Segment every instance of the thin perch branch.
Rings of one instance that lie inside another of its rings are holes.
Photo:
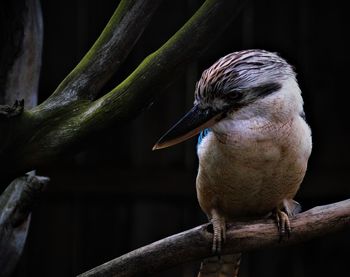
[[[350,200],[347,200],[332,204],[313,208],[296,216],[291,220],[292,232],[291,237],[279,243],[279,236],[276,225],[272,220],[263,220],[248,222],[235,223],[228,226],[227,237],[222,253],[246,252],[256,249],[271,247],[282,246],[299,243],[306,240],[340,230],[349,226],[350,220]],[[81,277],[93,277],[102,276],[106,277],[115,276],[134,276],[141,273],[152,274],[179,264],[191,261],[198,260],[211,255],[212,234],[207,231],[209,225],[206,224],[161,240],[133,251],[99,266],[78,276]]]

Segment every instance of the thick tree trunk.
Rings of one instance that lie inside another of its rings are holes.
[[[31,108],[37,105],[38,93],[38,87],[41,63],[42,46],[43,36],[43,28],[41,10],[39,0],[22,0],[14,1],[8,0],[1,4],[0,15],[0,36],[2,42],[0,48],[0,121],[10,121],[12,117],[18,116],[22,113],[24,103],[27,108]],[[41,190],[42,186],[48,180],[27,175],[14,180],[0,196],[0,268],[1,276],[10,276],[19,260],[23,250],[30,222],[30,215],[32,204]],[[0,168],[0,176],[7,175],[3,168]],[[0,130],[3,135],[7,130]],[[1,184],[2,187],[8,184]]]
[[[24,100],[26,108],[31,108],[37,105],[38,85],[40,72],[43,34],[43,26],[40,5],[38,0],[28,0],[12,1],[8,0],[2,4],[0,20],[1,20],[0,26],[1,38],[2,43],[0,47],[0,104],[5,105],[11,105],[17,100]]]

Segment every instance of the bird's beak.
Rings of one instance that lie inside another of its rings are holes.
[[[196,135],[202,130],[211,126],[215,123],[222,118],[222,111],[214,111],[211,109],[202,109],[195,105],[190,111],[171,128],[162,136],[154,146],[153,149],[154,150],[160,149],[175,145],[188,139]]]

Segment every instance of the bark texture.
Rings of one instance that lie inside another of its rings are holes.
[[[6,277],[11,275],[21,256],[25,243],[30,222],[31,211],[35,201],[42,191],[49,179],[45,177],[27,175],[16,179],[15,179],[0,196],[0,262],[1,276]]]
[[[26,107],[30,108],[34,107],[37,103],[38,86],[40,73],[43,35],[43,25],[40,4],[38,0],[21,0],[19,1],[6,1],[2,4],[0,20],[0,33],[2,44],[0,48],[0,104],[12,105],[17,100],[24,100]]]

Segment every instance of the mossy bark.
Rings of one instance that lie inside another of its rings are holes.
[[[199,56],[232,21],[240,9],[241,1],[237,0],[207,0],[179,31],[175,34],[162,46],[156,51],[148,56],[126,79],[105,95],[95,100],[90,100],[95,98],[104,83],[110,76],[110,70],[114,72],[121,62],[121,58],[127,51],[123,38],[128,39],[129,36],[136,38],[140,35],[139,25],[135,25],[125,34],[126,25],[130,24],[138,18],[144,20],[145,25],[149,20],[151,16],[144,16],[153,13],[159,1],[150,1],[140,0],[130,1],[124,0],[119,6],[102,34],[89,52],[46,101],[33,109],[25,111],[22,116],[13,119],[11,125],[12,130],[7,135],[7,141],[11,143],[6,145],[0,153],[0,157],[10,157],[0,165],[6,169],[10,178],[37,167],[43,162],[50,162],[58,155],[65,153],[68,149],[74,151],[78,142],[95,132],[103,128],[107,128],[111,123],[127,121],[135,117],[159,95],[164,87],[180,70],[184,70],[185,66]],[[96,78],[102,80],[95,84]],[[4,128],[0,121],[0,130]],[[94,90],[89,90],[92,84]],[[131,17],[124,13],[131,13]]]

